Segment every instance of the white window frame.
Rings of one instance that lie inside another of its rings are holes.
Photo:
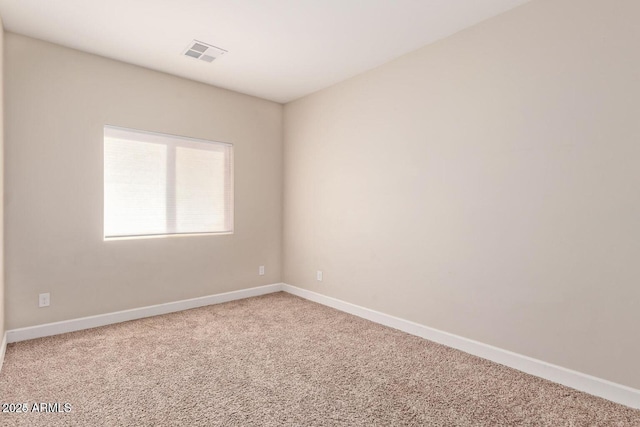
[[[229,143],[188,137],[109,125],[104,125],[103,155],[106,156],[107,138],[118,138],[130,140],[135,134],[135,141],[161,144],[167,147],[167,159],[166,182],[176,182],[176,147],[192,147],[197,146],[200,150],[206,144],[218,147],[222,146],[229,149],[229,158],[225,165],[224,177],[229,181],[226,187],[225,200],[229,205],[226,210],[225,221],[225,231],[187,232],[178,232],[176,228],[176,213],[166,215],[166,233],[146,234],[107,235],[106,224],[107,207],[106,202],[106,167],[103,171],[103,237],[105,241],[114,240],[153,238],[180,236],[227,235],[234,234],[234,155],[233,144]],[[167,185],[166,194],[167,201],[176,198],[174,185]],[[170,209],[177,210],[177,203],[167,203],[167,213]],[[103,157],[103,167],[106,165]]]

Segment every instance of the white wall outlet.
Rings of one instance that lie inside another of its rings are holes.
[[[323,272],[319,270],[318,270],[316,275],[317,281],[322,281],[323,279]]]
[[[39,294],[39,307],[46,307],[50,306],[50,293],[43,293]]]
[[[259,275],[265,275],[265,266],[259,266]]]

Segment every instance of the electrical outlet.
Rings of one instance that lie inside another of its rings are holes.
[[[318,270],[316,275],[317,281],[322,281],[323,279],[323,272],[319,270]]]
[[[50,306],[50,293],[43,293],[39,294],[39,307],[46,307]]]
[[[259,275],[265,275],[265,266],[259,266]]]

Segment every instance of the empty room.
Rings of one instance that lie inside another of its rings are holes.
[[[0,341],[0,426],[640,426],[640,0],[0,0]]]

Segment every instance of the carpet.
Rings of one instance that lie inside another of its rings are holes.
[[[640,412],[387,327],[284,293],[278,293],[56,336],[9,344],[0,378],[0,403],[26,404],[24,413],[0,413],[0,426],[328,426],[640,426]]]

